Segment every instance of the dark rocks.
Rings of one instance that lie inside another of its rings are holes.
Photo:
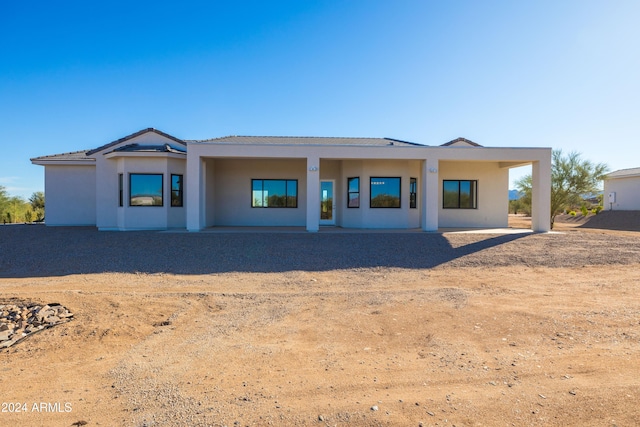
[[[63,306],[57,303],[54,303],[43,306],[37,305],[27,305],[12,304],[0,305],[0,349],[9,347],[30,335],[45,329],[70,320],[74,316],[71,312]]]

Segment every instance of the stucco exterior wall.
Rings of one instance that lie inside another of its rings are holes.
[[[88,226],[96,224],[96,199],[95,195],[96,181],[96,171],[95,166],[82,166],[78,165],[68,166],[60,166],[50,165],[45,167],[45,195],[46,199],[45,212],[45,224],[55,226]]]
[[[632,176],[632,177],[609,179],[604,181],[604,209],[623,210],[640,210],[640,176]],[[612,205],[609,203],[608,196],[612,192],[616,192],[616,201]]]
[[[306,161],[298,159],[216,159],[213,173],[215,221],[215,226],[304,226],[306,222]],[[255,208],[251,206],[251,179],[287,179],[298,180],[298,195],[297,208]],[[212,204],[208,203],[206,208],[210,209]],[[209,186],[212,180],[207,180]]]
[[[121,146],[137,143],[141,145],[150,144],[166,144],[177,145],[174,141],[154,133],[147,133],[108,148],[103,152],[99,152],[94,155],[96,162],[96,184],[94,189],[96,196],[96,224],[100,230],[127,230],[150,229],[184,228],[186,224],[186,196],[187,186],[183,186],[183,207],[171,207],[171,174],[182,174],[184,179],[186,175],[186,158],[174,158],[164,153],[153,154],[145,153],[132,153],[106,154]],[[163,206],[130,206],[130,174],[163,174]],[[119,185],[118,174],[123,174],[123,206],[119,206]]]
[[[167,161],[167,172],[164,177],[165,181],[165,198],[168,209],[168,217],[167,222],[168,228],[186,228],[186,192],[187,188],[185,180],[186,180],[186,159],[179,159],[169,158]],[[173,174],[182,175],[183,183],[183,207],[171,206],[171,175]]]
[[[87,153],[88,157],[57,155],[32,159],[33,163],[45,166],[47,206],[46,218],[47,224],[72,225],[96,225],[101,229],[151,229],[184,228],[194,232],[210,226],[305,226],[308,231],[317,231],[320,218],[320,180],[334,180],[335,225],[347,228],[421,228],[425,231],[434,231],[442,227],[504,227],[508,225],[508,169],[531,163],[533,180],[532,229],[547,232],[550,195],[551,148],[488,148],[459,145],[440,147],[396,145],[361,145],[358,139],[345,144],[334,144],[334,140],[310,144],[293,144],[283,143],[255,144],[251,141],[227,144],[216,140],[187,143],[189,154],[157,147],[145,150],[135,147],[113,152],[124,145],[182,145],[180,141],[152,129],[127,137]],[[251,179],[295,179],[298,183],[298,208],[252,208]],[[131,173],[154,173],[163,175],[163,207],[130,206],[129,179]],[[442,186],[445,179],[460,180],[476,180],[478,184],[478,209],[443,209],[442,204]],[[401,181],[401,208],[370,208],[370,182],[372,177],[399,177]],[[640,209],[637,184],[616,180],[617,187],[605,187],[618,193],[617,209]],[[349,177],[360,177],[360,208],[347,208],[347,181]],[[171,207],[171,174],[183,174],[183,207]],[[409,208],[411,177],[417,180],[417,208]],[[123,207],[119,206],[118,174],[123,174]]]
[[[349,228],[418,228],[420,224],[420,204],[419,198],[415,208],[409,208],[410,188],[410,178],[416,178],[418,183],[418,199],[420,195],[421,161],[415,160],[343,160],[342,165],[342,178],[340,184],[342,191],[340,209],[342,221],[340,225]],[[370,187],[371,177],[400,177],[401,197],[400,208],[370,208]],[[353,177],[360,177],[360,208],[347,208],[347,179]]]
[[[507,168],[501,168],[498,162],[460,162],[443,161],[439,162],[438,205],[439,227],[497,227],[508,227],[508,186],[509,174]],[[443,180],[477,180],[477,209],[443,209]]]

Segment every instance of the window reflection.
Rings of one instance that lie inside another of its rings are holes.
[[[163,174],[130,174],[130,186],[129,190],[130,198],[130,206],[163,206]]]
[[[477,180],[443,180],[443,208],[472,209],[477,209]]]
[[[254,179],[252,181],[252,207],[275,208],[297,208],[297,199],[298,185],[297,180]]]
[[[171,206],[176,207],[183,207],[183,175],[173,174],[171,176]]]
[[[370,177],[370,208],[400,208],[400,189],[401,181],[400,177]]]
[[[360,204],[360,190],[359,177],[348,178],[348,202],[347,204],[348,208],[359,208]]]

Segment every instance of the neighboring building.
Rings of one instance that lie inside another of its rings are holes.
[[[268,137],[231,136],[199,141],[182,140],[150,127],[96,149],[34,158],[31,162],[45,167],[46,225],[95,225],[101,230],[182,229],[196,231],[215,226],[301,226],[312,232],[325,224],[349,228],[420,228],[425,231],[436,231],[440,227],[462,227],[491,228],[508,226],[508,168],[531,164],[533,173],[533,203],[532,228],[537,231],[549,231],[551,148],[487,148],[462,138],[434,147],[386,138]]]
[[[603,204],[605,209],[622,210],[640,210],[640,168],[632,168],[620,170],[607,174],[604,178],[604,197]]]

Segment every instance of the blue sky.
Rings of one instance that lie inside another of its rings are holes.
[[[486,146],[544,146],[582,153],[584,158],[608,164],[612,170],[639,166],[640,99],[640,1],[592,1],[588,0],[484,1],[375,0],[311,1],[115,1],[103,2],[69,1],[2,2],[0,10],[0,183],[13,195],[25,197],[44,188],[43,167],[31,165],[30,157],[93,148],[151,126],[183,139],[201,139],[229,135],[275,135],[391,137],[435,146],[461,136]]]

